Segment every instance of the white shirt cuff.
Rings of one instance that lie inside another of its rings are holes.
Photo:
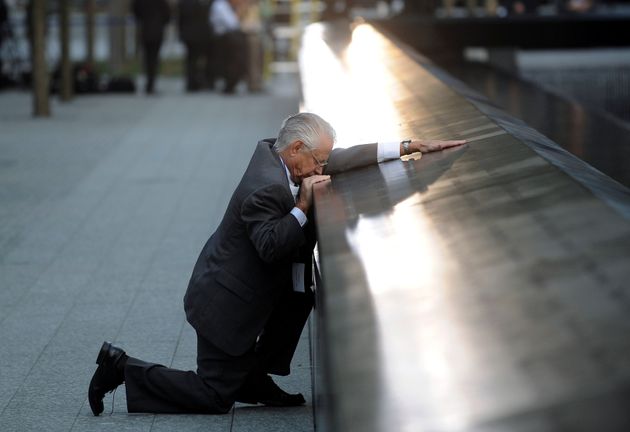
[[[296,219],[299,222],[300,226],[304,226],[307,222],[307,218],[303,211],[299,208],[298,207],[294,207],[290,212]]]
[[[386,142],[379,142],[377,146],[377,159],[378,163],[388,160],[400,158],[400,141],[390,141]]]

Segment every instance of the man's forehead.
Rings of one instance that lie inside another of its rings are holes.
[[[331,152],[334,144],[334,142],[332,138],[326,136],[322,136],[320,140],[320,145],[318,149],[322,152],[328,153]]]

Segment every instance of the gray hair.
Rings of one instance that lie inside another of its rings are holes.
[[[331,125],[319,116],[312,113],[298,113],[285,119],[279,132],[277,140],[274,146],[275,152],[281,152],[287,148],[290,144],[298,140],[302,141],[308,149],[315,150],[319,145],[319,138],[323,135],[330,137],[334,143],[336,136],[335,132]]]

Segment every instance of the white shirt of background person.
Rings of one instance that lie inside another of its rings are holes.
[[[228,0],[215,0],[210,10],[209,19],[215,34],[219,36],[223,35],[226,33],[240,29],[240,23],[236,13]]]

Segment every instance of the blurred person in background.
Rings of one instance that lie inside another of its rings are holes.
[[[343,18],[350,18],[352,9],[354,6],[354,0],[324,0],[324,10],[322,14],[322,19],[327,20],[333,20]]]
[[[0,87],[4,80],[3,70],[3,66],[2,49],[4,40],[9,37],[8,22],[8,9],[5,0],[0,0]]]
[[[203,17],[206,22],[207,34],[203,56],[204,56],[204,75],[206,88],[213,90],[215,85],[216,75],[217,77],[216,40],[213,29],[209,18],[210,8],[215,0],[202,0],[204,9],[203,12]]]
[[[226,94],[234,94],[236,86],[247,75],[247,41],[246,36],[241,28],[241,19],[246,13],[248,5],[247,0],[214,0],[210,9],[209,19],[216,38],[216,42],[217,54],[216,58],[222,71],[221,75],[225,78],[225,86],[223,92]]]
[[[145,89],[147,94],[154,94],[155,79],[158,71],[159,63],[159,56],[164,34],[164,30],[170,19],[170,8],[166,0],[133,0],[132,9],[135,18],[140,32],[140,40],[142,45],[144,60],[144,66],[147,79]]]
[[[211,43],[212,35],[208,18],[209,2],[202,0],[178,0],[178,25],[180,38],[186,47],[186,60],[185,64],[186,74],[186,90],[190,92],[198,91],[203,85],[202,70],[206,70],[206,75],[211,75],[208,71],[209,65],[211,61]],[[211,87],[214,83],[208,83]]]
[[[262,19],[260,6],[258,1],[250,1],[242,21],[241,27],[247,38],[247,83],[249,92],[259,92],[263,90],[263,74],[264,54],[263,39],[264,28]]]
[[[537,13],[538,4],[538,0],[509,0],[506,4],[508,14],[513,15],[532,15]]]
[[[591,12],[595,9],[595,0],[568,0],[564,6],[566,12],[579,14],[583,14]]]
[[[5,0],[0,0],[0,26],[4,26],[8,19],[8,9]]]

